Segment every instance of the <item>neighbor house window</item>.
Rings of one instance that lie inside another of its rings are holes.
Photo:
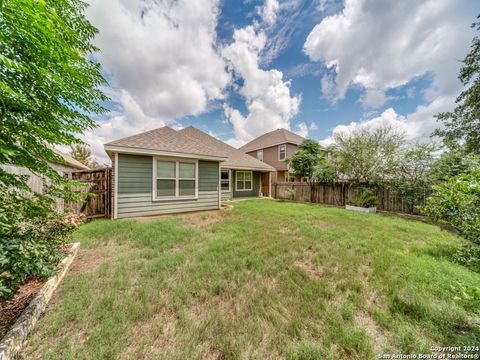
[[[259,149],[261,150],[257,150],[257,159],[261,161],[263,161],[263,149]]]
[[[279,156],[279,160],[285,160],[286,156],[286,144],[282,144],[278,146]]]
[[[230,170],[226,169],[227,170],[221,170],[221,191],[228,192],[230,191]]]
[[[252,189],[252,182],[253,184],[252,177],[252,172],[250,171],[237,171],[236,174],[236,190],[239,191],[251,191]]]
[[[155,176],[154,183],[154,196],[156,199],[177,198],[192,198],[196,197],[197,193],[198,173],[196,161],[180,161],[172,160],[154,159],[154,172]]]

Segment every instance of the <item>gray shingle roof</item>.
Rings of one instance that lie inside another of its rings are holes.
[[[243,146],[238,149],[244,152],[249,152],[285,143],[299,144],[306,139],[284,128],[281,128],[276,130],[266,133],[258,137]]]
[[[138,149],[186,154],[196,156],[214,156],[227,159],[220,164],[226,167],[257,170],[264,171],[274,171],[273,167],[250,156],[237,149],[191,126],[177,131],[168,127],[163,127],[107,143],[105,146],[117,146],[129,148],[133,150]]]
[[[269,165],[223,142],[191,126],[179,131],[184,133],[193,138],[200,139],[203,143],[208,145],[215,149],[216,153],[223,154],[229,159],[221,164],[221,165],[225,167],[238,168],[253,169],[267,171],[275,171],[275,169]]]

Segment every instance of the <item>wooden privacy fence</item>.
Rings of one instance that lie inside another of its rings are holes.
[[[278,199],[288,199],[296,201],[318,203],[339,206],[344,206],[359,195],[366,186],[354,186],[347,183],[337,183],[333,184],[323,183],[316,183],[312,184],[295,182],[297,183],[276,183],[274,186],[274,196]],[[377,197],[378,201],[377,209],[392,212],[400,212],[410,214],[420,214],[416,206],[423,206],[429,194],[426,189],[416,193],[416,196],[412,199],[408,199],[399,195],[394,189],[384,188],[370,188]]]
[[[71,211],[78,214],[82,214],[89,218],[110,217],[111,207],[110,201],[111,197],[111,168],[102,168],[100,169],[87,170],[79,171],[75,171],[68,174],[69,179],[78,182],[84,183],[86,185],[75,188],[75,190],[80,191],[85,194],[82,203],[70,203],[66,204]]]

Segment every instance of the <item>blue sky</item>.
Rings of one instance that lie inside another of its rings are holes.
[[[301,1],[297,0],[231,1],[203,0],[153,1],[106,0],[92,3],[87,13],[89,20],[100,30],[95,42],[101,51],[94,55],[101,64],[109,83],[105,91],[111,96],[110,113],[96,119],[100,127],[85,136],[98,158],[105,160],[102,143],[118,138],[165,125],[177,128],[193,125],[235,146],[239,146],[264,132],[285,127],[326,144],[332,141],[332,133],[339,131],[350,131],[360,126],[376,126],[389,123],[402,128],[412,141],[426,139],[437,125],[432,115],[452,108],[461,86],[456,77],[462,59],[468,51],[474,33],[469,26],[480,9],[478,2],[471,0],[432,0],[428,1],[352,0],[341,1],[319,0]]]

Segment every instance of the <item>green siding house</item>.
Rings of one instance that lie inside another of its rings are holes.
[[[219,209],[222,200],[263,196],[270,196],[272,167],[191,126],[177,131],[168,127],[164,127],[105,144],[105,150],[112,160],[113,176],[113,187],[112,196],[113,218],[123,218],[205,210]]]

